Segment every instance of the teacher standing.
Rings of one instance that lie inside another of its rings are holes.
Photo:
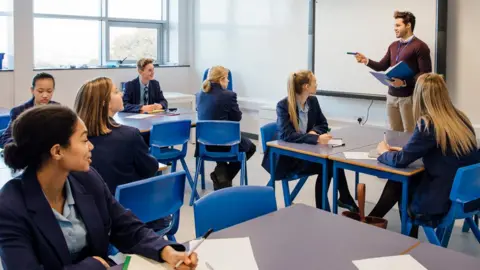
[[[416,21],[415,16],[410,12],[403,12],[397,11],[394,13],[395,23],[394,31],[395,29],[396,37],[400,39],[392,43],[388,48],[386,55],[378,62],[369,59],[360,53],[356,53],[356,60],[360,63],[364,64],[376,71],[384,71],[402,61],[408,65],[415,75],[415,76],[407,80],[401,80],[397,78],[393,78],[390,84],[387,96],[387,112],[391,129],[397,131],[413,132],[415,125],[415,121],[413,115],[413,107],[412,96],[415,84],[418,77],[423,74],[432,72],[432,65],[429,46],[413,34]]]

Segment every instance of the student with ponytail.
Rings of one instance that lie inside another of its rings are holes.
[[[278,102],[276,110],[277,114],[277,133],[278,139],[295,143],[320,144],[327,144],[332,137],[328,133],[328,123],[320,108],[317,98],[314,95],[316,91],[317,82],[314,74],[310,71],[306,70],[302,70],[291,74],[288,81],[288,97],[285,98]],[[315,187],[315,199],[317,208],[321,208],[322,204],[322,176],[323,166],[320,164],[297,159],[285,156],[279,156],[277,163],[275,175],[277,179],[281,179],[292,173],[303,174],[318,174]],[[349,191],[344,171],[340,169],[339,174],[338,188],[340,193],[339,206],[354,211],[359,211]],[[265,152],[262,166],[269,172],[269,155]],[[329,177],[329,182],[333,174],[333,164],[329,161],[328,165]]]
[[[228,77],[228,70],[221,66],[215,66],[209,69],[208,78],[203,82],[202,89],[197,95],[197,104],[198,120],[214,120],[235,121],[239,122],[242,118],[242,113],[239,108],[236,93],[232,91],[226,90],[229,82]],[[240,162],[218,162],[215,170],[210,175],[213,182],[215,190],[231,186],[233,179],[240,170],[241,166]],[[256,147],[249,139],[242,136],[239,148],[240,152],[245,152],[248,160],[255,153]],[[216,147],[210,151],[221,151],[230,150]],[[198,147],[194,156],[198,155]]]

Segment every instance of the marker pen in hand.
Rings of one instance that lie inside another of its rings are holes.
[[[200,246],[213,231],[213,229],[209,229],[195,245],[188,251],[187,256],[188,257]],[[176,269],[185,261],[181,260],[175,265],[175,269]]]

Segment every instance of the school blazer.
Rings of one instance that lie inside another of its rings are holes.
[[[143,105],[143,100],[140,100],[140,82],[138,76],[135,80],[130,81],[125,84],[125,90],[123,96],[124,112],[136,113],[140,112],[141,108]],[[168,108],[168,103],[164,96],[159,83],[157,80],[152,80],[149,82],[148,89],[149,94],[148,100],[148,104],[152,104],[156,103],[162,105],[164,109]]]
[[[88,248],[84,257],[73,263],[64,236],[58,223],[37,179],[35,170],[27,168],[22,175],[8,182],[0,192],[0,248],[0,255],[5,270],[29,269],[43,269],[54,270],[58,269],[73,270],[79,269],[104,270],[104,266],[91,256],[98,256],[107,260],[107,254],[109,243],[117,247],[121,252],[139,254],[160,262],[160,252],[165,246],[170,245],[180,251],[184,250],[183,246],[165,240],[146,227],[134,214],[120,205],[111,194],[100,175],[93,169],[87,172],[73,172],[68,175],[75,203],[76,211],[81,217],[86,227]]]

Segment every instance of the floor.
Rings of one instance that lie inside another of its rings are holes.
[[[459,221],[457,226],[455,226],[448,248],[473,256],[480,258],[480,253],[479,244],[472,233],[461,233],[461,224]],[[185,199],[185,204],[181,210],[180,227],[176,237],[179,242],[189,241],[195,237],[194,232],[194,223],[193,208],[188,205],[191,193],[190,189],[186,186]],[[259,185],[263,186],[267,184],[270,175],[260,165],[264,155],[258,152],[249,160],[248,165],[249,185]],[[301,203],[313,206],[315,205],[314,198],[314,188],[315,178],[311,177],[306,183],[301,191],[295,200],[295,203]],[[387,218],[389,222],[388,230],[400,233],[401,229],[399,214],[398,210],[394,209],[388,213]],[[212,183],[208,176],[213,169],[215,164],[211,162],[206,163],[206,181],[207,187],[204,193],[198,186],[201,196],[213,191]],[[280,183],[277,183],[276,194],[278,208],[284,208],[283,196]],[[193,156],[194,145],[189,144],[189,154],[186,156],[193,157],[186,161],[192,174],[195,167]],[[349,180],[350,190],[353,191],[354,179],[354,174],[347,171],[346,174]],[[366,212],[368,213],[374,206],[374,204],[366,202]],[[420,229],[419,237],[421,241],[428,242]],[[365,175],[361,175],[361,182],[371,176]],[[239,175],[234,181],[234,185],[239,185]],[[291,191],[292,190],[295,183],[292,183]],[[259,148],[257,144],[257,151]]]

